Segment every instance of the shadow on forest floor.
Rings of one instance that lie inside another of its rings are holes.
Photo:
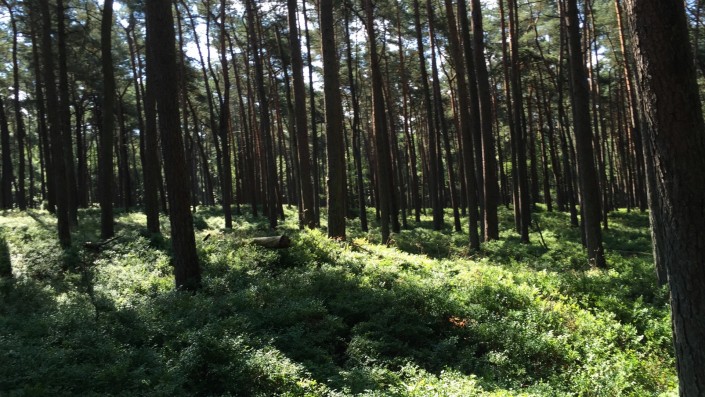
[[[203,289],[195,294],[174,291],[168,237],[158,242],[144,232],[144,217],[138,213],[117,213],[117,240],[81,267],[63,269],[58,265],[62,257],[46,214],[13,214],[0,220],[15,259],[28,269],[14,281],[0,281],[0,390],[37,395],[312,395],[430,395],[420,390],[457,395],[484,395],[484,390],[513,395],[517,390],[537,395],[564,395],[571,393],[654,395],[675,387],[665,290],[657,288],[648,257],[619,254],[614,248],[644,249],[645,215],[615,213],[612,230],[605,234],[609,265],[607,270],[590,269],[579,241],[579,231],[570,227],[565,214],[538,213],[548,251],[539,242],[538,233],[531,233],[532,244],[521,244],[511,228],[511,213],[502,210],[502,240],[483,244],[482,253],[468,253],[466,233],[434,232],[415,225],[394,236],[393,247],[375,245],[376,221],[368,234],[357,231],[353,220],[348,242],[328,240],[322,231],[299,230],[293,211],[276,231],[269,231],[264,217],[236,216],[233,231],[224,231],[219,209],[199,207],[194,216],[199,256],[203,267]],[[274,251],[245,243],[245,238],[276,233],[291,234],[293,242],[291,249]],[[81,212],[81,228],[74,233],[78,242],[94,238],[100,213],[93,209]],[[162,216],[163,234],[168,235],[168,221]]]

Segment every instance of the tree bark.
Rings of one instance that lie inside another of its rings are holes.
[[[291,245],[291,240],[288,236],[284,235],[279,236],[263,237],[253,238],[249,240],[250,243],[261,246],[265,248],[276,249],[289,248]]]
[[[402,90],[402,102],[403,128],[406,141],[406,151],[408,158],[408,165],[409,169],[411,186],[407,189],[410,193],[411,204],[414,209],[414,215],[416,223],[420,222],[421,206],[421,201],[419,195],[419,187],[416,152],[414,145],[414,141],[409,124],[409,78],[406,63],[405,50],[402,35],[402,27],[401,4],[397,0],[397,33],[399,52],[399,65]],[[406,222],[406,216],[403,221]]]
[[[379,206],[381,218],[381,235],[383,244],[388,244],[390,236],[390,219],[392,207],[393,182],[391,172],[392,168],[390,153],[389,137],[387,127],[385,103],[383,95],[383,81],[377,48],[372,0],[362,0],[365,12],[365,24],[368,36],[370,63],[369,68],[372,75],[372,92],[375,147],[375,152],[377,161],[376,176],[379,193]]]
[[[470,247],[474,249],[479,249],[480,245],[478,229],[478,216],[477,212],[478,202],[478,188],[476,181],[475,172],[482,172],[475,169],[473,147],[475,143],[472,139],[473,133],[473,127],[470,112],[470,101],[468,95],[469,88],[466,79],[466,71],[461,49],[460,42],[451,0],[445,0],[446,15],[448,20],[449,37],[452,60],[456,71],[456,77],[460,134],[462,139],[463,151],[462,155],[469,210],[469,225]]]
[[[65,164],[66,176],[66,187],[68,203],[69,219],[72,226],[78,226],[77,209],[78,209],[76,173],[71,129],[71,118],[68,76],[65,21],[66,16],[64,0],[57,0],[57,35],[59,63],[59,98],[61,130]]]
[[[308,70],[308,78],[309,82],[308,86],[309,92],[311,126],[312,158],[311,172],[313,180],[313,215],[315,219],[315,226],[320,226],[320,188],[319,153],[319,145],[317,127],[317,114],[315,96],[315,92],[313,82],[313,71],[314,67],[312,63],[311,48],[311,42],[308,25],[308,15],[306,7],[306,0],[302,0],[302,12],[304,23],[304,30],[306,41],[306,50]],[[306,113],[298,113],[303,115]]]
[[[71,244],[71,239],[66,186],[66,173],[60,126],[59,100],[56,88],[54,69],[54,61],[52,47],[52,30],[51,15],[48,2],[40,2],[42,18],[42,45],[44,82],[46,93],[49,130],[49,138],[51,145],[52,170],[54,186],[50,186],[55,192],[58,235],[61,246],[67,249]]]
[[[2,0],[7,9],[8,9],[13,39],[12,44],[12,60],[14,101],[15,125],[15,135],[17,140],[18,152],[18,175],[16,201],[20,210],[27,210],[27,204],[25,182],[25,149],[26,131],[20,103],[20,84],[18,54],[18,37],[17,20],[12,6],[6,0]],[[7,123],[6,115],[4,115],[5,119],[5,123]]]
[[[256,26],[255,5],[254,0],[245,0],[251,51],[255,70],[255,83],[259,105],[260,121],[259,132],[264,160],[263,172],[265,179],[267,198],[267,211],[270,229],[276,228],[277,224],[277,212],[276,187],[277,180],[276,176],[275,161],[273,154],[271,134],[271,127],[269,105],[264,80],[264,71],[259,49],[259,37]]]
[[[0,178],[0,204],[3,209],[11,209],[14,201],[12,195],[12,182],[14,178],[13,167],[11,152],[10,135],[7,117],[5,110],[3,98],[0,98],[0,144],[2,147],[2,174]]]
[[[200,287],[201,273],[196,250],[192,215],[190,209],[190,199],[189,184],[184,182],[184,178],[188,178],[182,140],[182,134],[180,122],[178,96],[178,87],[175,83],[178,79],[178,70],[176,61],[175,36],[171,0],[152,0],[146,3],[147,39],[147,51],[152,53],[149,59],[153,62],[156,77],[154,83],[159,121],[169,206],[169,213],[175,273],[175,282],[177,289],[194,290]]]
[[[652,214],[652,235],[654,239],[654,256],[657,264],[665,267],[671,292],[671,304],[676,358],[681,396],[703,396],[705,391],[705,290],[701,286],[705,284],[705,260],[702,253],[705,248],[705,235],[702,230],[705,220],[705,129],[692,52],[689,43],[684,3],[680,1],[626,0],[625,4],[633,36],[632,50],[637,67],[639,96],[642,100],[647,128],[644,135],[644,147],[646,152],[650,210]]]
[[[417,0],[414,0],[414,20],[419,60],[419,67],[421,83],[421,87],[425,111],[426,130],[429,142],[427,159],[428,167],[428,176],[425,178],[428,183],[428,191],[430,198],[430,202],[433,214],[433,226],[434,230],[441,230],[443,227],[443,208],[439,195],[440,176],[438,164],[437,141],[437,134],[434,122],[434,116],[433,103],[431,99],[431,92],[428,81],[428,75],[425,58],[423,41],[420,18],[420,8]]]
[[[230,95],[231,89],[229,75],[229,66],[227,58],[227,51],[226,26],[225,21],[226,15],[226,0],[221,0],[220,7],[220,49],[223,89],[223,95],[221,103],[219,126],[219,141],[221,146],[222,172],[221,183],[222,205],[226,229],[232,229],[232,199],[233,195],[231,154],[230,153],[231,118],[230,105]]]
[[[592,144],[593,140],[590,121],[589,96],[580,40],[577,4],[576,0],[567,0],[564,11],[563,16],[567,30],[571,85],[572,93],[574,130],[576,146],[581,200],[581,209],[586,245],[590,262],[595,266],[602,268],[606,267],[600,225],[600,190],[594,161]]]
[[[99,171],[101,222],[101,239],[108,239],[114,235],[113,194],[112,190],[113,176],[113,148],[114,126],[115,82],[112,54],[111,31],[112,33],[113,12],[112,8],[113,0],[106,0],[103,7],[101,25],[101,60],[103,79],[103,102],[101,110],[103,117],[99,140]]]
[[[340,92],[339,67],[335,38],[333,11],[333,0],[320,0],[320,23],[322,46],[324,88],[326,120],[327,153],[328,175],[327,181],[328,197],[328,236],[332,238],[345,239],[346,187],[345,147],[343,125],[343,110]]]
[[[531,222],[531,209],[527,167],[525,135],[525,124],[523,118],[523,97],[522,93],[518,41],[518,10],[516,0],[507,0],[508,7],[509,29],[510,34],[511,74],[512,108],[512,117],[514,126],[512,140],[512,144],[515,152],[516,168],[516,178],[514,182],[518,187],[518,199],[515,203],[519,210],[519,229],[522,243],[529,243],[529,229]]]
[[[488,72],[484,54],[485,50],[480,0],[472,0],[472,25],[473,35],[472,52],[477,85],[479,113],[481,125],[482,142],[483,178],[484,186],[482,186],[484,207],[483,215],[484,233],[485,241],[495,240],[499,238],[499,227],[497,211],[499,190],[498,186],[497,165],[495,154],[495,145],[492,127],[492,102],[491,98]],[[464,16],[461,20],[461,30],[466,47],[470,47],[469,34],[464,32],[464,28],[466,11],[465,0],[458,0],[459,14]]]
[[[298,167],[301,203],[301,218],[305,226],[312,229],[316,227],[316,209],[314,199],[314,187],[312,178],[311,159],[309,144],[308,128],[306,108],[306,97],[301,46],[297,21],[298,16],[297,7],[297,0],[287,0],[288,12],[289,36],[294,98],[294,113],[296,137],[296,148],[298,152]]]
[[[368,225],[366,205],[366,198],[363,174],[362,165],[362,141],[360,123],[360,107],[357,92],[356,81],[353,70],[353,61],[350,31],[349,27],[350,23],[350,18],[349,11],[346,11],[345,21],[346,37],[346,52],[348,75],[353,116],[351,128],[352,130],[353,154],[355,166],[355,173],[357,184],[359,206],[360,226],[362,231],[368,232]]]
[[[144,182],[144,197],[145,213],[147,220],[147,229],[152,233],[160,233],[159,206],[159,196],[160,176],[161,170],[158,153],[159,149],[158,140],[158,132],[156,109],[156,82],[158,72],[155,65],[154,55],[152,51],[146,51],[146,63],[145,67],[146,79],[144,100],[145,114],[145,129],[144,133],[145,147],[145,152],[143,176]]]

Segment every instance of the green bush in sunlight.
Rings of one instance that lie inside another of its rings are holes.
[[[233,231],[225,231],[217,209],[199,208],[197,214],[198,253],[204,270],[202,290],[195,294],[174,292],[168,237],[144,233],[144,217],[134,213],[119,213],[116,240],[97,252],[82,249],[84,241],[95,241],[96,210],[82,211],[73,249],[62,251],[54,237],[54,220],[47,212],[9,213],[0,220],[16,279],[0,283],[0,391],[18,395],[94,395],[411,396],[657,396],[675,392],[676,387],[666,290],[656,286],[644,214],[617,212],[605,237],[609,264],[606,270],[590,269],[576,230],[571,228],[566,214],[539,213],[545,247],[536,231],[531,234],[533,245],[522,245],[513,231],[502,232],[502,240],[483,244],[482,253],[467,251],[467,235],[415,227],[395,235],[391,247],[374,244],[376,224],[369,234],[352,228],[348,242],[332,241],[320,230],[299,230],[292,211],[280,231],[292,236],[292,248],[275,251],[246,243],[249,237],[267,235],[266,220],[247,215],[235,218]],[[502,222],[511,222],[511,213],[502,210]]]

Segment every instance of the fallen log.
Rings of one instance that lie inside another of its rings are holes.
[[[261,237],[249,239],[248,242],[254,244],[267,248],[276,249],[289,248],[291,245],[291,240],[288,236],[284,235],[279,236]]]
[[[105,246],[111,243],[116,240],[119,236],[115,236],[113,237],[103,241],[97,242],[89,242],[91,241],[84,242],[84,248],[90,251],[94,251],[97,252],[101,250]]]

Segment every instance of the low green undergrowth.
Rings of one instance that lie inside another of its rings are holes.
[[[195,213],[198,248],[204,272],[202,290],[195,294],[174,291],[168,238],[145,233],[143,215],[119,212],[117,238],[98,252],[84,250],[82,241],[95,241],[99,214],[93,209],[82,212],[73,249],[61,251],[54,236],[54,219],[45,212],[7,212],[0,217],[1,263],[11,262],[14,278],[0,280],[0,395],[61,395],[414,396],[641,396],[677,395],[666,290],[656,286],[645,214],[619,212],[611,215],[611,230],[605,233],[609,268],[590,269],[577,232],[565,214],[536,212],[541,231],[532,233],[532,245],[521,245],[510,227],[511,213],[502,211],[502,240],[484,244],[481,253],[468,252],[466,235],[413,225],[395,236],[391,247],[376,245],[376,229],[364,234],[351,219],[348,242],[329,241],[323,231],[299,231],[292,211],[280,231],[292,235],[293,246],[285,250],[268,250],[246,243],[249,237],[267,234],[264,220],[239,215],[232,231],[224,231],[218,210],[204,207]]]

